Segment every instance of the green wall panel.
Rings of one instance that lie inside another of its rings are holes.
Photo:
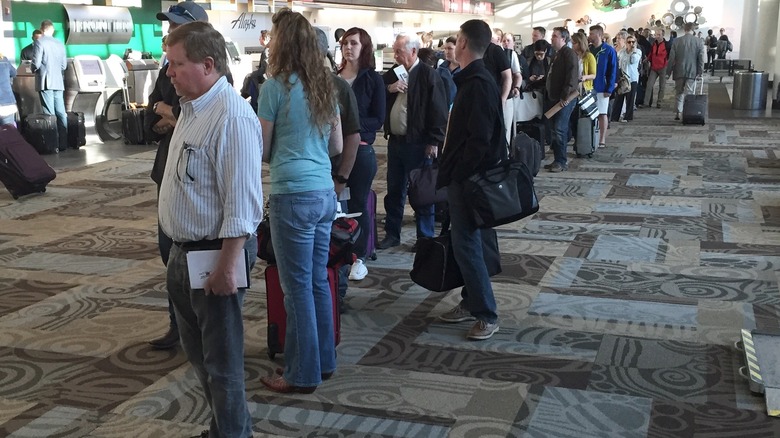
[[[156,17],[156,13],[160,10],[160,0],[142,0],[142,8],[129,8],[134,24],[134,31],[131,40],[126,44],[77,44],[66,45],[66,50],[69,57],[82,54],[96,55],[102,58],[107,58],[110,54],[123,55],[126,48],[130,48],[151,53],[158,58],[162,53],[161,47],[162,29],[160,22]],[[12,6],[14,47],[17,61],[22,48],[31,43],[31,36],[34,29],[38,28],[42,19],[49,19],[54,23],[55,31],[55,37],[64,42],[65,38],[65,26],[66,14],[63,5],[58,3],[43,3],[13,2]]]

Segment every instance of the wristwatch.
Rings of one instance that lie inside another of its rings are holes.
[[[348,182],[348,178],[345,177],[339,174],[335,174],[335,172],[332,176],[334,180],[341,184],[345,184]]]
[[[154,113],[155,112],[156,113],[158,107],[159,101],[157,102],[155,102],[152,109]]]

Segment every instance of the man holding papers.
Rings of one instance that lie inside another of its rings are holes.
[[[448,102],[443,83],[438,73],[417,58],[422,43],[417,35],[402,33],[397,36],[393,46],[394,58],[398,64],[383,75],[387,91],[386,105],[385,136],[388,140],[387,165],[387,193],[384,199],[386,213],[385,238],[377,245],[377,249],[387,249],[399,245],[410,170],[423,167],[437,157],[439,148],[443,143],[448,113]],[[416,211],[417,238],[432,237],[434,233],[434,205]]]
[[[245,397],[242,307],[245,290],[237,285],[248,273],[237,262],[246,250],[250,267],[255,259],[257,242],[253,236],[262,217],[261,167],[263,146],[260,123],[249,104],[237,94],[226,80],[227,64],[224,39],[210,24],[200,21],[183,24],[169,34],[167,55],[169,62],[167,73],[180,98],[181,112],[173,133],[159,196],[159,216],[161,228],[174,242],[167,267],[167,286],[175,311],[183,347],[202,385],[213,415],[208,436],[250,437],[252,424]],[[209,260],[188,266],[187,254],[201,250],[219,250],[213,260],[213,267],[206,267]],[[204,275],[202,288],[195,289],[188,278],[191,267],[197,276]]]

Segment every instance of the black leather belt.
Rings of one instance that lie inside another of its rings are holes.
[[[212,240],[205,240],[185,242],[180,242],[174,241],[173,244],[185,251],[200,250],[208,250],[221,249],[223,241],[223,239],[216,239]]]

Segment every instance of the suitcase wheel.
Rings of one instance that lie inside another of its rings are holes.
[[[372,253],[369,257],[370,260],[375,261],[377,260],[377,254],[376,252],[372,252]]]
[[[587,153],[587,158],[589,158],[589,159],[593,157],[593,153],[589,153],[588,155]]]
[[[269,359],[274,360],[276,355],[276,353],[272,352],[271,353],[270,349],[268,353]]]

